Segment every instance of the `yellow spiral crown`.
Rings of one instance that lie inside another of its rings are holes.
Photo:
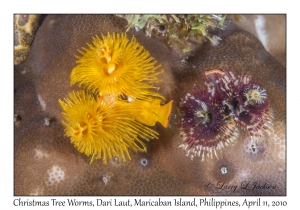
[[[72,144],[82,153],[88,156],[92,156],[91,163],[96,159],[102,158],[105,165],[108,159],[115,157],[122,161],[130,159],[129,148],[136,152],[146,152],[147,150],[143,140],[158,139],[158,133],[147,126],[154,126],[157,122],[161,123],[164,127],[168,127],[168,120],[172,107],[172,100],[167,104],[164,103],[165,98],[157,92],[158,88],[156,85],[161,81],[156,77],[164,72],[163,70],[144,48],[138,43],[134,37],[129,41],[125,34],[109,35],[101,39],[97,36],[93,38],[93,44],[87,44],[88,48],[84,48],[80,51],[81,55],[77,57],[77,64],[71,73],[71,84],[77,83],[85,90],[69,92],[69,97],[58,101],[63,110],[63,124],[65,128],[65,135],[70,137]]]

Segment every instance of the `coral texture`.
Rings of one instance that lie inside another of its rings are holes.
[[[212,45],[218,45],[221,38],[215,35],[211,37],[210,31],[217,28],[223,29],[225,24],[226,15],[213,15],[215,14],[207,15],[199,14],[177,15],[171,14],[167,15],[163,14],[155,15],[146,15],[129,14],[125,15],[117,15],[118,17],[122,17],[128,21],[127,30],[134,27],[137,31],[140,30],[144,30],[147,36],[151,36],[152,33],[162,37],[169,46],[179,55],[183,53],[182,57],[183,56],[187,56],[189,54],[183,54],[192,51],[193,47],[191,46],[199,45],[207,40],[211,41]]]
[[[206,70],[213,69],[234,70],[238,75],[242,74],[249,75],[266,90],[268,101],[273,111],[273,131],[268,135],[261,135],[260,141],[253,141],[247,129],[241,130],[235,144],[224,148],[218,154],[218,158],[206,159],[203,163],[199,158],[191,160],[179,146],[182,144],[177,123],[181,119],[177,109],[173,109],[169,127],[165,129],[159,123],[153,127],[159,134],[159,140],[146,142],[147,153],[133,153],[129,152],[132,160],[120,163],[114,159],[108,160],[106,166],[100,161],[89,164],[90,158],[76,150],[64,134],[61,114],[62,110],[57,101],[68,96],[68,93],[78,88],[70,85],[69,75],[76,64],[76,51],[86,44],[92,42],[92,37],[116,33],[125,33],[127,23],[124,19],[111,15],[48,15],[38,30],[26,62],[15,67],[15,119],[14,160],[14,195],[21,195],[212,195],[286,195],[286,153],[285,149],[286,111],[286,75],[285,68],[267,52],[256,37],[232,25],[225,30],[217,32],[222,41],[219,45],[213,46],[207,41],[184,62],[168,48],[167,44],[157,37],[147,37],[143,32],[132,29],[127,32],[127,36],[130,40],[132,36],[162,65],[165,73],[158,76],[163,81],[158,92],[168,100],[174,100],[173,107],[178,107],[181,98],[192,89],[194,82],[204,87],[201,79]],[[257,89],[261,95],[263,101],[264,93]],[[270,186],[267,190],[260,186]],[[245,189],[246,184],[251,189]]]
[[[262,41],[262,43],[267,51],[279,61],[282,65],[286,66],[286,15],[277,15],[269,14],[265,15],[260,14],[256,15],[242,15],[246,22],[246,24],[243,23],[243,21],[236,22],[237,26],[248,31],[254,35]],[[276,27],[273,26],[276,25]]]
[[[18,14],[17,14],[15,15],[14,16],[14,64],[17,65],[25,61],[28,55],[30,48],[32,42],[37,29],[38,28],[41,15]]]

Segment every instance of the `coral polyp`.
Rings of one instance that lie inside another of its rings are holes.
[[[266,90],[262,89],[262,91],[259,86],[254,87],[253,89],[249,89],[248,91],[244,93],[244,95],[246,98],[246,103],[248,103],[252,105],[257,104],[263,104],[265,101],[267,97]]]
[[[224,71],[215,69],[204,72],[206,79],[204,81],[205,89],[203,90],[195,84],[193,88],[194,93],[188,93],[181,100],[179,107],[182,119],[180,124],[181,136],[184,142],[180,147],[184,148],[192,160],[194,156],[201,156],[202,151],[202,161],[205,157],[205,151],[211,158],[213,153],[217,156],[216,151],[234,142],[238,137],[240,128],[246,128],[249,132],[250,136],[255,139],[256,136],[261,136],[263,130],[268,131],[272,129],[272,112],[267,99],[267,92],[256,82],[250,76],[242,74],[237,76],[233,71]]]
[[[127,159],[131,159],[128,149],[135,151],[146,152],[146,146],[142,140],[147,140],[159,137],[157,131],[155,131],[137,122],[132,116],[134,112],[139,111],[129,106],[125,106],[112,100],[103,100],[95,99],[93,95],[86,94],[83,90],[78,92],[74,91],[69,94],[69,98],[64,99],[64,101],[58,100],[64,112],[62,114],[64,119],[63,124],[65,127],[65,135],[71,138],[71,143],[82,153],[88,156],[92,156],[91,163],[95,159],[100,159],[101,157],[106,165],[108,159],[115,157],[124,162]]]
[[[151,101],[154,97],[163,100],[165,98],[160,94],[156,92],[159,88],[155,86],[161,81],[156,77],[163,73],[163,69],[144,47],[138,43],[133,36],[130,41],[125,34],[109,34],[106,36],[102,36],[102,39],[97,36],[93,37],[93,44],[87,44],[88,47],[80,51],[81,56],[77,56],[77,64],[71,73],[71,84],[79,83],[79,85],[84,87],[91,92],[98,92],[100,96],[112,94],[117,96],[123,94],[133,99],[139,99]]]
[[[195,86],[196,90],[194,93],[187,93],[185,97],[181,100],[180,105],[181,122],[180,125],[180,134],[184,142],[180,147],[182,147],[187,151],[187,155],[192,159],[196,156],[200,157],[201,156],[204,161],[206,152],[211,158],[213,153],[217,157],[217,150],[221,150],[224,146],[235,142],[239,134],[233,119],[226,111],[225,106],[223,106],[222,101],[217,99],[210,93],[206,90],[202,91],[199,87]]]

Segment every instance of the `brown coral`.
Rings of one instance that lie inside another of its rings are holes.
[[[168,48],[162,41],[147,37],[141,32],[129,31],[127,35],[135,37],[165,69],[165,73],[162,77],[161,93],[168,99],[174,99],[174,105],[178,107],[179,99],[190,90],[192,82],[199,82],[200,75],[207,69],[230,69],[252,76],[255,80],[264,85],[268,93],[268,98],[274,112],[274,132],[269,135],[263,135],[260,144],[251,142],[248,132],[241,133],[235,145],[228,147],[216,158],[201,162],[197,159],[191,161],[179,147],[181,143],[175,120],[179,117],[175,112],[169,129],[164,129],[158,125],[154,128],[160,133],[160,140],[147,142],[149,150],[146,154],[131,154],[132,161],[123,163],[113,160],[109,161],[107,165],[103,165],[101,161],[89,166],[89,158],[79,153],[69,142],[68,138],[63,136],[63,127],[61,123],[61,110],[56,99],[66,97],[71,88],[69,86],[69,76],[76,63],[74,55],[79,48],[91,40],[94,35],[125,31],[126,21],[117,17],[109,15],[48,15],[44,21],[37,33],[27,60],[22,64],[15,67],[15,114],[21,117],[21,121],[15,127],[14,195],[27,195],[31,194],[46,195],[225,195],[285,195],[286,182],[285,175],[285,125],[286,121],[285,98],[285,68],[265,51],[262,45],[253,35],[233,27],[221,34],[222,42],[219,46],[212,47],[208,42],[183,64]],[[276,190],[244,190],[240,188],[236,190],[217,190],[218,182],[225,182],[231,185],[240,185],[243,179],[253,182],[265,183],[276,186]],[[53,119],[48,127],[44,125],[45,118]],[[59,176],[53,176],[56,171]],[[206,186],[209,181],[210,187]]]
[[[14,64],[17,65],[23,62],[27,58],[30,48],[32,42],[37,29],[38,28],[41,15],[29,14],[18,14],[14,15]]]

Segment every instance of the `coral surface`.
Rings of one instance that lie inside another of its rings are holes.
[[[14,16],[14,64],[17,65],[25,61],[28,55],[30,48],[32,42],[37,29],[38,28],[41,15],[18,14],[17,14],[15,15]]]
[[[217,36],[223,38],[219,45],[213,46],[207,41],[199,48],[195,45],[194,52],[183,63],[177,54],[173,53],[163,39],[156,37],[148,37],[141,31],[130,30],[126,33],[129,40],[133,36],[162,66],[165,72],[158,77],[163,81],[160,85],[159,93],[165,97],[167,101],[174,100],[172,113],[168,129],[157,123],[153,128],[159,133],[159,139],[146,142],[147,153],[138,153],[130,152],[131,160],[121,164],[116,159],[108,160],[106,165],[96,159],[93,164],[89,164],[90,158],[76,150],[65,135],[62,123],[62,110],[57,101],[67,97],[69,92],[79,89],[75,86],[70,86],[70,74],[76,63],[77,50],[86,44],[92,42],[92,37],[116,33],[125,33],[127,20],[111,15],[47,15],[37,32],[26,61],[15,67],[14,100],[15,121],[14,158],[14,195],[21,195],[286,195],[286,189],[286,73],[285,68],[265,50],[260,41],[253,35],[230,24],[224,31],[220,30]],[[240,129],[240,133],[234,144],[229,147],[224,147],[218,154],[218,158],[209,158],[202,162],[199,158],[190,159],[182,149],[178,148],[182,143],[178,127],[180,116],[178,110],[180,99],[193,89],[193,84],[196,83],[203,87],[202,80],[205,71],[212,69],[232,70],[239,74],[249,75],[266,90],[268,100],[273,112],[273,131],[268,135],[261,135],[260,141],[252,141],[248,130]]]

